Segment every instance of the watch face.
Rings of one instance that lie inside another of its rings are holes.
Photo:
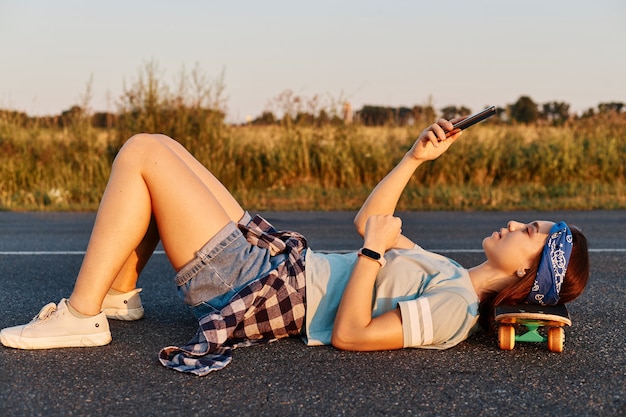
[[[362,248],[361,253],[362,251],[362,254],[375,260],[377,260],[381,258],[381,256],[379,253],[372,250],[366,248]]]

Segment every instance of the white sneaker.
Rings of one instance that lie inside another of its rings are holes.
[[[4,346],[22,349],[44,349],[70,347],[100,346],[108,344],[111,340],[111,335],[105,314],[101,313],[93,317],[81,318],[75,316],[68,310],[67,299],[62,299],[58,305],[50,303],[43,307],[37,316],[28,324],[3,329],[0,333],[0,341]]]
[[[140,287],[129,292],[115,295],[107,294],[104,299],[102,305],[102,311],[106,314],[106,318],[128,321],[140,320],[144,315],[144,311],[139,293],[143,290]]]

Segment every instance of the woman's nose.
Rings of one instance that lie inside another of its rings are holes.
[[[521,223],[514,221],[509,221],[507,225],[508,230],[510,231],[514,231],[518,229]]]

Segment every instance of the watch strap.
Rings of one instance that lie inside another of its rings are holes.
[[[386,261],[384,257],[379,253],[375,251],[364,247],[359,250],[358,255],[361,256],[368,258],[379,263],[382,268],[385,265]]]

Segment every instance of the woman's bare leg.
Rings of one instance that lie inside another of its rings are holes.
[[[165,135],[153,135],[157,138],[166,146],[167,146],[181,158],[219,201],[229,217],[236,223],[243,217],[244,211],[239,203],[217,178],[204,166],[196,159],[178,142]]]
[[[221,183],[179,145],[165,136],[144,134],[133,137],[124,146],[114,162],[110,178],[101,203],[88,247],[69,303],[82,314],[98,314],[104,296],[115,281],[116,289],[122,290],[136,282],[138,266],[143,267],[148,257],[144,252],[152,253],[155,238],[150,238],[150,221],[154,217],[163,246],[174,268],[178,270],[194,257],[195,252],[231,220],[240,220],[244,211]]]
[[[147,231],[143,239],[135,250],[131,254],[117,275],[111,286],[112,289],[121,292],[128,292],[134,290],[139,276],[152,255],[160,239],[155,219],[152,218]]]
[[[189,153],[181,144],[167,136],[163,135],[151,135],[158,139],[163,145],[167,146],[179,156],[204,183],[206,187],[210,189],[224,208],[231,219],[236,222],[240,220],[244,213],[243,209],[230,193],[213,174]],[[150,258],[160,239],[154,218],[153,218],[144,238],[140,244],[130,256],[118,274],[111,286],[112,289],[122,292],[127,292],[135,289],[138,277]]]

